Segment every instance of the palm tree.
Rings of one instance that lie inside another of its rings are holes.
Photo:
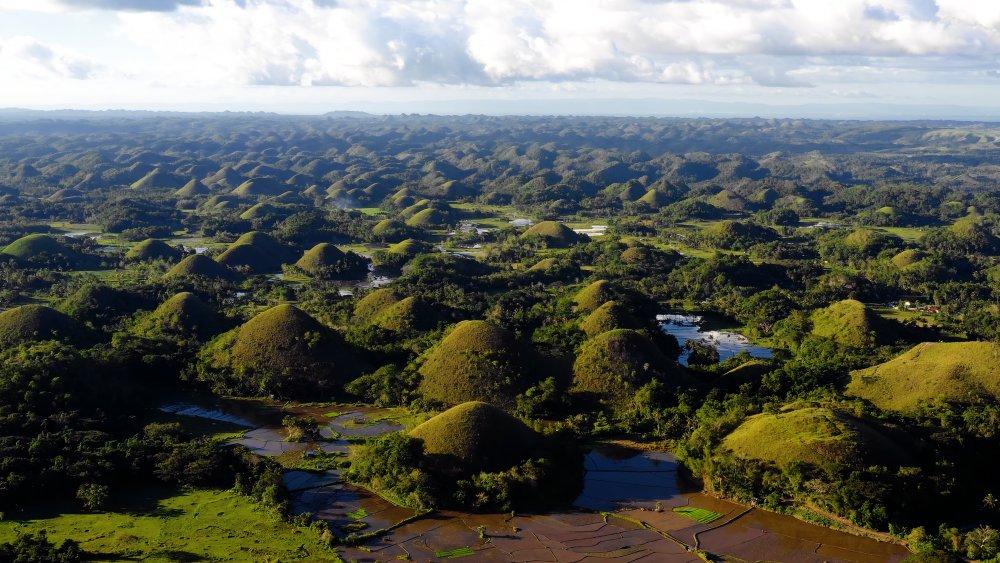
[[[982,503],[984,507],[991,510],[997,508],[998,501],[996,497],[992,493],[988,493],[983,499]]]

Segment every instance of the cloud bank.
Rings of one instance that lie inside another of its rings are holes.
[[[797,88],[846,80],[862,83],[909,78],[926,81],[942,75],[947,80],[996,80],[1000,55],[1000,0],[411,0],[34,0],[43,11],[98,10],[115,14],[119,25],[114,35],[122,49],[138,49],[150,54],[151,64],[120,73],[149,83],[191,86],[229,86],[238,85],[395,87],[429,84],[487,87],[536,82],[610,81],[616,83],[676,84]],[[0,63],[82,79],[93,76],[94,63],[23,42],[5,46]],[[115,60],[100,60],[100,65],[113,72]],[[25,9],[32,2],[11,1]]]
[[[975,62],[984,73],[993,70],[1000,51],[1000,2],[991,0],[435,0],[405,2],[376,0],[207,0],[196,6],[181,6],[172,12],[123,13],[119,16],[130,41],[154,51],[172,80],[286,85],[398,86],[426,82],[449,84],[502,85],[520,81],[553,81],[597,79],[624,82],[703,84],[754,84],[789,87],[810,85],[793,74],[821,57],[825,66],[861,65],[876,68],[923,68],[928,57],[956,57]],[[128,3],[124,0],[89,0],[93,3]]]

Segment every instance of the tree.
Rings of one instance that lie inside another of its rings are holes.
[[[965,537],[966,554],[970,559],[979,560],[984,560],[991,559],[997,555],[1000,550],[1000,532],[989,526],[981,526],[969,532]]]
[[[81,501],[84,508],[91,511],[97,511],[105,507],[110,495],[110,489],[105,485],[90,483],[85,483],[80,485],[76,494],[76,498]]]

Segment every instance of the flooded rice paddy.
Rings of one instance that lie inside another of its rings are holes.
[[[367,490],[342,482],[339,468],[316,471],[291,470],[285,476],[295,511],[325,521],[338,536],[383,532],[360,545],[337,548],[345,560],[363,562],[403,560],[434,561],[457,558],[473,561],[534,562],[660,561],[679,562],[701,561],[693,549],[702,549],[721,561],[898,562],[908,555],[906,548],[806,523],[792,517],[750,508],[686,489],[678,476],[679,461],[669,452],[645,452],[610,444],[596,447],[586,454],[584,486],[572,509],[548,514],[476,514],[439,510],[425,515],[394,505]],[[160,408],[166,412],[229,423],[249,429],[235,441],[262,455],[281,455],[289,452],[319,450],[346,454],[352,439],[370,437],[404,429],[382,409],[366,407],[278,407],[257,401],[215,399],[208,403],[175,403]],[[289,442],[280,418],[289,413],[323,420],[320,443]],[[673,509],[691,506],[714,514],[706,524]]]

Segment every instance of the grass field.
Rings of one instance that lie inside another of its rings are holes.
[[[684,516],[703,524],[708,524],[720,519],[724,515],[705,509],[687,506],[688,507],[675,507],[673,511]]]
[[[852,378],[847,388],[847,394],[867,399],[881,409],[902,412],[916,412],[923,405],[938,405],[948,403],[976,403],[996,400],[1000,395],[1000,381],[996,378],[1000,368],[1000,345],[988,342],[957,342],[943,343],[927,342],[918,345],[889,361],[870,368],[852,372]]]
[[[470,556],[473,556],[475,553],[473,549],[469,547],[464,547],[455,549],[435,552],[435,557],[447,559],[451,559]]]
[[[52,541],[59,543],[66,539],[74,539],[97,560],[190,561],[286,561],[290,560],[341,561],[340,557],[322,544],[316,532],[291,526],[245,499],[227,491],[196,490],[168,496],[162,491],[144,490],[129,494],[131,504],[109,513],[81,513],[61,507],[48,507],[47,511],[19,520],[20,516],[8,512],[4,521],[0,522],[0,542],[11,541],[20,533],[45,530]]]

